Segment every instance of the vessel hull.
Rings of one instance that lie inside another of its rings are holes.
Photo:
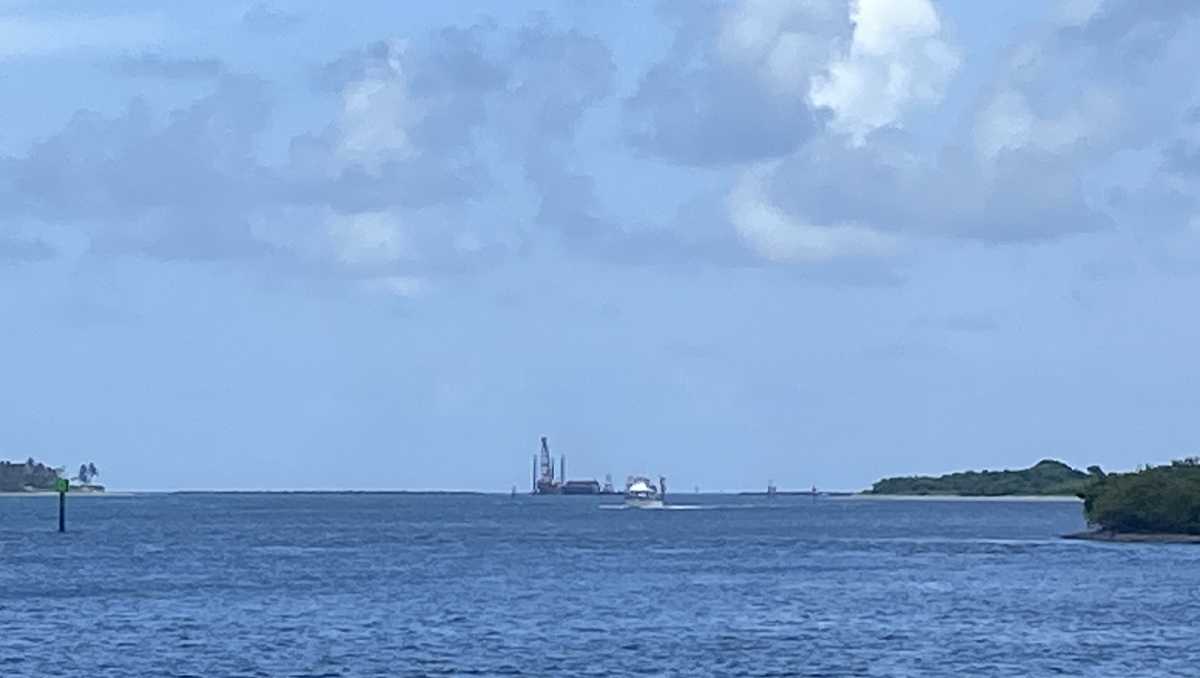
[[[627,498],[624,505],[630,508],[663,508],[663,503],[661,499],[653,499]]]

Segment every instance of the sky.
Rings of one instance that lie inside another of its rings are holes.
[[[707,490],[786,488],[862,489],[883,476],[1029,466],[1043,457],[1118,470],[1195,454],[1199,443],[1200,295],[1200,4],[1186,0],[1023,0],[1001,3],[918,0],[786,0],[445,3],[0,0],[0,457],[99,466],[102,481],[117,489],[525,489],[542,434],[576,479],[665,474],[672,487]]]

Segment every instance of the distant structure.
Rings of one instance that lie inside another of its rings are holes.
[[[555,468],[548,445],[547,437],[542,436],[540,452],[534,458],[534,471],[533,494],[560,494],[562,489],[561,480],[555,477]],[[565,471],[565,454],[561,461],[560,469]]]
[[[540,451],[533,456],[533,464],[531,484],[531,493],[537,495],[556,495],[560,494],[577,495],[618,494],[613,486],[611,474],[606,476],[603,488],[597,480],[566,480],[566,454],[560,454],[557,472],[548,444],[547,438],[543,436],[540,440],[541,444]]]
[[[589,494],[593,495],[601,493],[601,486],[596,480],[574,480],[565,482],[561,488],[561,494]]]

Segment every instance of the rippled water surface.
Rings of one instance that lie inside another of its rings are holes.
[[[70,498],[69,534],[55,534],[56,498],[0,497],[0,676],[364,676],[453,675],[891,676],[1200,675],[1200,546],[1079,544],[1055,538],[1083,528],[1078,504],[862,501],[787,497],[679,497],[696,510],[604,510],[596,497],[294,495],[164,495]]]

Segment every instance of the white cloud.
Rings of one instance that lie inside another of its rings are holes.
[[[911,107],[938,103],[960,64],[959,55],[941,36],[942,27],[936,12],[928,0],[856,0],[851,7],[851,18],[855,26],[848,50],[828,63],[827,71],[812,78],[809,97],[813,107],[826,108],[833,112],[832,129],[850,136],[855,145],[863,143],[865,136],[877,128],[899,124]]]
[[[337,150],[343,162],[361,164],[373,171],[378,171],[379,166],[385,159],[410,157],[414,154],[409,136],[409,129],[424,116],[424,107],[418,99],[410,94],[402,60],[407,47],[406,41],[392,41],[386,60],[381,64],[382,72],[374,73],[360,80],[348,83],[341,94],[342,102],[338,126],[340,133]]]
[[[1079,143],[1100,141],[1117,125],[1122,114],[1119,96],[1108,92],[1098,86],[1092,86],[1082,94],[1078,104],[1049,116],[1038,115],[1032,109],[1026,96],[1018,90],[1008,89],[998,92],[981,111],[975,122],[975,140],[978,152],[983,158],[992,158],[1002,151],[1027,148],[1054,153],[1064,152]]]
[[[771,201],[764,187],[764,177],[775,170],[774,162],[744,173],[726,201],[730,219],[742,240],[761,257],[777,263],[817,263],[845,257],[890,255],[896,251],[898,243],[893,236],[868,227],[852,223],[824,224],[808,223],[786,212]]]
[[[376,211],[345,215],[337,215],[327,219],[327,229],[340,262],[349,265],[366,265],[387,264],[398,260],[410,253],[410,246],[398,218],[389,212]]]
[[[718,51],[726,61],[750,66],[764,79],[777,96],[804,97],[810,76],[832,55],[839,19],[844,17],[844,2],[837,0],[748,0],[728,9],[723,19],[717,39]]]
[[[416,254],[410,233],[406,230],[399,213],[391,210],[382,210],[343,214],[324,206],[318,207],[286,207],[263,210],[251,219],[252,232],[255,238],[274,247],[291,252],[300,259],[315,263],[334,263],[352,270],[377,268],[416,258]]]

